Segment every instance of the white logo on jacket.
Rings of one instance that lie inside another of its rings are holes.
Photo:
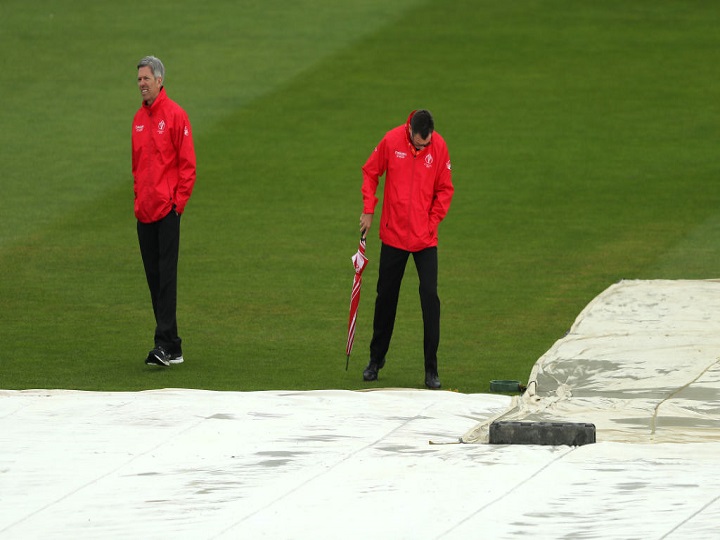
[[[396,158],[403,159],[407,157],[407,153],[399,151],[396,150],[395,153]]]
[[[158,132],[159,134],[163,134],[165,130],[166,126],[166,124],[164,120],[161,120],[158,124]]]
[[[433,162],[433,158],[431,154],[429,154],[425,157],[424,162],[424,163],[427,169],[428,168],[432,167]]]
[[[135,131],[138,132],[142,132],[144,129],[144,125],[135,125]]]
[[[446,168],[449,170],[452,170],[451,166],[451,162],[449,159],[446,164]]]

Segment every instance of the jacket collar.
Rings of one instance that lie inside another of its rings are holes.
[[[413,110],[409,115],[406,121],[406,127],[405,131],[406,137],[408,142],[414,150],[414,146],[412,143],[411,134],[410,136],[411,130],[411,120],[416,111],[417,110]]]
[[[151,105],[148,106],[143,100],[142,105],[148,113],[152,113],[155,109],[159,108],[160,104],[165,101],[166,97],[164,86],[162,86],[158,95]]]

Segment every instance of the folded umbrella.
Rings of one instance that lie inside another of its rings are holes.
[[[365,254],[365,249],[366,245],[365,236],[361,234],[358,250],[352,258],[355,271],[351,296],[348,329],[346,352],[346,372],[348,368],[350,355],[353,347],[358,309],[360,298],[360,293],[362,282],[362,274],[367,264],[368,260]]]

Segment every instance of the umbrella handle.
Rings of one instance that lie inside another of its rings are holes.
[[[365,242],[366,240],[365,232],[364,231],[360,233],[360,241]]]

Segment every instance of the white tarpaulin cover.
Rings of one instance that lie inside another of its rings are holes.
[[[499,420],[590,422],[596,425],[598,441],[639,442],[720,442],[720,281],[623,281],[612,286],[592,301],[578,317],[570,331],[536,362],[528,382],[528,389]],[[475,428],[463,438],[469,442],[487,441],[488,421]]]
[[[493,395],[414,390],[278,392],[217,392],[173,389],[132,393],[107,393],[41,390],[0,392],[0,538],[203,538],[334,539],[517,538],[527,534],[537,538],[716,539],[720,528],[720,462],[718,357],[720,353],[720,283],[709,281],[620,282],[603,293],[579,316],[569,335],[557,342],[532,370],[530,391],[521,399]],[[458,439],[480,441],[489,420],[501,418],[594,422],[597,426],[597,443],[579,447],[515,445],[459,444]]]

